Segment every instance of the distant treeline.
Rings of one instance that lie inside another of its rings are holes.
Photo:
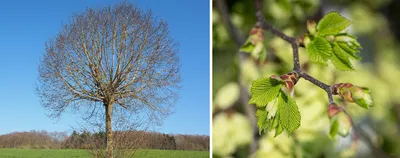
[[[19,148],[42,149],[89,149],[94,147],[105,146],[106,137],[105,132],[97,132],[93,133],[84,131],[80,132],[74,131],[69,135],[65,132],[29,131],[31,132],[16,132],[4,135],[0,135],[0,148]],[[173,135],[154,132],[132,131],[114,131],[114,139],[134,143],[136,147],[134,148],[149,149],[181,150],[209,150],[209,136],[199,135]]]

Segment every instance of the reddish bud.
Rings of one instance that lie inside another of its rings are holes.
[[[251,43],[254,45],[255,45],[260,42],[263,42],[264,40],[264,30],[258,26],[256,26],[252,28],[250,32]]]
[[[285,88],[283,90],[288,93],[292,96],[294,95],[294,85],[297,83],[299,76],[297,73],[292,73],[292,72],[290,73],[281,75],[280,77],[285,83]]]
[[[350,83],[340,83],[332,85],[332,94],[337,95],[338,95],[343,99],[348,102],[354,102],[358,104],[360,106],[367,109],[372,106],[374,106],[374,104],[371,98],[371,96],[368,88],[364,88],[362,87],[356,86]]]
[[[338,106],[337,104],[333,103],[329,105],[328,108],[328,117],[331,118],[337,114],[338,113],[342,111],[343,110],[339,107]]]

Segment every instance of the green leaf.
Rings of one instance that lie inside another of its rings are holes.
[[[339,42],[338,41],[338,45],[346,52],[353,56],[353,58],[359,60],[357,59],[361,59],[357,56],[354,56],[355,53],[359,53],[359,50],[358,49],[354,49],[346,44],[347,43]]]
[[[259,129],[259,134],[260,134],[264,131],[270,131],[274,129],[275,129],[275,133],[274,137],[275,137],[280,134],[285,130],[290,134],[291,133],[300,126],[300,113],[296,104],[293,99],[289,97],[281,90],[280,89],[278,96],[276,104],[278,104],[278,109],[276,112],[275,116],[271,117],[268,119],[269,112],[268,112],[266,107],[257,107],[256,115],[257,121],[257,125]]]
[[[318,36],[319,35],[334,35],[339,33],[349,26],[351,23],[350,21],[340,15],[339,13],[335,12],[331,12],[327,14],[318,22],[317,29]]]
[[[300,125],[301,116],[297,106],[294,100],[288,96],[287,96],[282,90],[279,96],[278,106],[279,106],[278,110],[279,114],[279,119],[280,119],[279,123],[285,131],[286,129],[290,135],[293,131],[301,126]]]
[[[338,135],[345,137],[346,136],[349,134],[352,127],[352,124],[350,119],[349,116],[342,112],[338,113],[333,119],[336,119],[338,123]]]
[[[267,129],[267,127],[266,129],[268,122],[268,121],[267,117],[268,113],[265,109],[266,108],[257,108],[256,115],[257,120],[257,124],[259,131],[260,136],[262,132],[263,131]]]
[[[264,47],[260,53],[260,62],[263,63],[264,63],[264,62],[266,59],[266,55],[267,53],[265,47]]]
[[[360,52],[359,51],[358,49],[354,49],[350,47],[344,43],[338,42],[337,45],[345,52],[349,55],[349,57],[353,58],[352,59],[358,60],[362,59],[360,57],[355,54]]]
[[[353,90],[357,88],[351,88],[350,90],[352,94],[352,98],[353,98],[355,103],[359,105],[361,107],[366,108],[364,109],[369,109],[369,107],[373,107],[374,105],[374,103],[371,96],[369,89],[364,87],[360,87],[359,89],[355,90]]]
[[[332,139],[336,137],[334,136],[336,136],[338,132],[339,126],[338,120],[335,118],[334,117],[331,123],[329,134]]]
[[[306,50],[309,56],[309,60],[312,62],[320,64],[326,65],[327,60],[331,57],[332,53],[332,48],[330,44],[325,38],[320,37],[316,37],[306,46]]]
[[[257,42],[255,46],[251,53],[252,56],[256,59],[260,59],[261,62],[265,62],[264,61],[266,57],[266,49],[263,42]]]
[[[279,122],[279,114],[278,111],[274,117],[270,119],[271,121],[269,127],[268,125],[268,130],[270,130],[274,129],[278,126]]]
[[[262,135],[260,134],[264,131],[275,129],[278,126],[279,122],[279,115],[278,113],[273,117],[270,119],[268,119],[268,116],[269,112],[263,107],[258,107],[256,112],[257,124],[257,125],[259,129],[259,134]]]
[[[256,46],[251,43],[251,39],[249,37],[244,44],[240,47],[239,51],[242,52],[251,53],[254,49],[255,47]]]
[[[277,136],[283,132],[283,129],[281,125],[279,123],[278,125],[275,129],[275,133],[274,137],[276,137]],[[278,118],[277,119],[278,121]]]
[[[261,78],[254,81],[253,82],[250,90],[252,95],[251,100],[250,98],[249,104],[256,104],[258,108],[259,107],[264,107],[271,101],[277,97],[282,86],[284,82],[282,81],[277,80],[269,78]]]
[[[351,56],[342,49],[338,44],[334,43],[333,46],[334,53],[333,54],[331,58],[331,60],[335,67],[340,70],[354,70],[351,62],[349,58],[353,57]]]

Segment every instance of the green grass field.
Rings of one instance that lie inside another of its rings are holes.
[[[90,154],[85,150],[65,149],[0,149],[0,158],[89,158]],[[205,158],[209,157],[209,151],[190,151],[168,150],[146,150],[142,149],[137,151],[134,157],[137,158],[144,158],[148,157],[153,158],[163,157],[180,158]]]

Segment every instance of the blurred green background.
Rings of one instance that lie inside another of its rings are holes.
[[[214,0],[212,9],[213,59],[212,89],[213,93],[213,119],[212,144],[214,157],[344,157],[400,157],[400,51],[399,47],[400,29],[400,1],[390,0],[263,0],[263,13],[269,23],[289,35],[296,37],[303,35],[306,31],[306,20],[312,20],[319,21],[323,15],[330,11],[338,11],[343,16],[352,21],[349,32],[357,37],[363,48],[360,55],[362,59],[355,63],[355,71],[342,71],[336,70],[331,63],[327,67],[307,62],[308,57],[304,48],[300,48],[300,62],[303,70],[318,79],[328,84],[347,82],[360,86],[369,87],[376,105],[368,110],[363,109],[353,103],[344,103],[339,97],[335,96],[336,102],[348,109],[361,133],[357,146],[353,147],[352,135],[331,139],[328,135],[330,124],[327,114],[328,101],[326,92],[301,78],[296,85],[294,99],[299,107],[301,115],[301,126],[290,136],[284,133],[275,138],[269,133],[259,134],[256,126],[255,111],[255,105],[248,105],[249,95],[249,89],[252,81],[261,77],[267,77],[274,74],[279,75],[290,72],[293,67],[292,50],[289,44],[266,31],[264,35],[267,48],[267,62],[261,63],[249,56],[238,52],[240,45],[247,37],[256,20],[254,4],[252,0]]]

